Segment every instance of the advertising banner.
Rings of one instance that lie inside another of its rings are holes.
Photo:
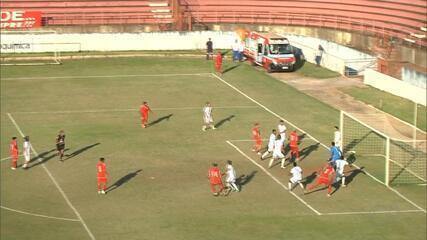
[[[41,12],[37,11],[31,11],[11,10],[2,10],[1,13],[1,17],[0,28],[3,29],[24,29],[41,27]]]

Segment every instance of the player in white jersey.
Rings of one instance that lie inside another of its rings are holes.
[[[344,187],[346,187],[345,182],[345,178],[346,178],[344,174],[344,170],[346,166],[350,166],[351,167],[344,157],[341,157],[341,159],[335,161],[336,175],[336,177],[334,183],[336,183],[340,181],[341,179],[341,185]]]
[[[293,167],[290,171],[290,172],[292,176],[289,181],[288,186],[289,191],[293,191],[292,190],[295,184],[298,184],[304,191],[304,187],[302,183],[301,184],[302,176],[302,169],[298,166],[297,165],[296,161],[293,162]]]
[[[25,161],[22,167],[22,168],[26,169],[27,168],[30,161],[31,155],[31,145],[29,140],[29,136],[25,136],[24,138],[23,149],[23,153]]]
[[[335,126],[334,138],[335,146],[342,151],[343,151],[343,150],[341,146],[342,136],[341,138],[341,133],[338,126]]]
[[[267,155],[273,152],[274,148],[274,143],[276,139],[277,132],[276,129],[273,129],[271,134],[270,135],[268,145],[267,151],[262,154],[261,159],[262,161],[266,156],[267,158]]]
[[[206,102],[205,106],[203,108],[203,118],[204,124],[202,128],[203,131],[207,131],[206,130],[209,126],[212,129],[216,129],[214,125],[213,126],[212,108],[211,104],[208,102]]]
[[[235,192],[239,192],[239,188],[236,183],[236,173],[234,168],[232,165],[232,161],[230,160],[227,161],[226,170],[226,184],[228,188]]]
[[[281,138],[284,142],[286,139],[286,130],[287,130],[286,126],[284,122],[284,120],[280,120],[278,126],[278,131],[281,136]]]
[[[284,168],[284,163],[285,157],[283,153],[282,152],[283,144],[283,140],[282,140],[280,135],[277,135],[275,142],[274,141],[273,155],[272,160],[271,158],[269,165],[269,167],[270,169],[273,163],[275,159],[276,161],[277,159],[281,160],[281,167]]]

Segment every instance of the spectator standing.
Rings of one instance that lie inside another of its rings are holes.
[[[236,39],[232,46],[233,60],[234,61],[238,61],[239,59],[239,51],[240,45],[237,39]]]
[[[206,60],[214,59],[213,58],[213,41],[212,43],[211,39],[210,37],[206,43],[207,50],[206,55]]]
[[[321,60],[324,52],[324,48],[319,44],[318,49],[316,52],[315,60],[316,62],[316,66],[319,67],[320,67]]]

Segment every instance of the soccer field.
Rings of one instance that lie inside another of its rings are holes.
[[[278,81],[246,64],[226,63],[225,68],[231,69],[220,78],[212,74],[212,63],[197,59],[175,58],[119,58],[69,61],[59,66],[1,67],[1,239],[193,239],[346,239],[426,239],[426,186],[404,185],[390,189],[373,179],[371,173],[383,171],[383,165],[374,163],[351,170],[348,187],[339,189],[328,199],[325,189],[305,195],[297,186],[291,194],[287,188],[290,166],[283,171],[278,164],[268,170],[268,160],[261,161],[251,150],[251,128],[254,122],[260,122],[262,135],[265,139],[281,118],[285,119],[288,131],[297,128],[302,140],[300,147],[303,160],[300,164],[309,182],[313,180],[313,174],[330,157],[327,148],[332,138],[333,126],[338,125],[340,112]],[[242,191],[225,197],[212,197],[206,172],[213,161],[223,169],[227,160],[232,160],[242,185]],[[8,153],[8,144],[12,136],[17,136],[22,149],[22,135],[29,135],[34,151],[30,169],[11,171]],[[98,158],[105,156],[111,189],[106,195],[98,195],[96,185],[96,165]],[[202,131],[202,107],[207,100],[212,103],[216,130]],[[67,159],[61,163],[55,153],[55,137],[60,129],[65,129]],[[141,128],[138,107],[145,99],[156,114],[150,116],[151,126],[145,129]]]

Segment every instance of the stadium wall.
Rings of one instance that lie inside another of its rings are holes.
[[[371,69],[366,69],[364,77],[364,83],[379,89],[393,94],[410,100],[416,103],[426,106],[426,88],[417,87],[411,84],[398,79],[394,78]]]

